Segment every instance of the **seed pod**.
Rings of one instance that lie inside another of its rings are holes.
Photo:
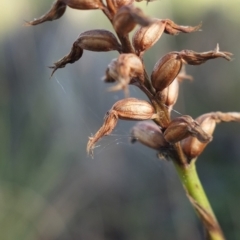
[[[144,120],[153,119],[157,117],[157,113],[156,115],[155,110],[153,107],[149,102],[142,100],[141,100],[134,98],[126,98],[117,102],[113,105],[112,110],[116,111],[119,119],[128,120]]]
[[[121,50],[121,46],[120,44],[114,35],[114,34],[109,31],[102,29],[95,29],[97,30],[92,30],[86,31],[80,34],[76,42],[82,49],[87,50],[99,52],[111,51],[116,50],[120,52]]]
[[[177,52],[170,52],[161,58],[155,65],[152,72],[151,77],[151,81],[153,86],[156,90],[157,91],[161,91],[170,85],[179,73],[181,69],[182,65],[182,61]]]
[[[163,103],[168,107],[168,111],[171,112],[172,109],[176,102],[178,97],[179,87],[179,83],[183,81],[185,79],[191,80],[193,79],[192,76],[186,74],[185,69],[185,67],[183,66],[180,72],[171,84],[166,88],[163,91],[159,92],[161,101]]]
[[[126,98],[115,103],[111,109],[108,112],[105,117],[104,122],[102,126],[94,136],[89,138],[89,141],[87,145],[87,152],[92,155],[92,151],[96,142],[101,138],[111,133],[115,127],[118,119],[129,120],[144,120],[153,119],[157,117],[157,114],[155,114],[155,111],[151,104],[146,101],[133,98]]]
[[[184,139],[190,136],[196,137],[199,141],[204,142],[208,142],[212,140],[212,137],[205,132],[199,125],[198,122],[194,121],[190,116],[185,115],[174,119],[172,120],[167,128],[164,133],[164,137],[167,142],[171,143],[175,143]]]
[[[119,9],[114,17],[113,21],[113,25],[116,32],[123,35],[127,34],[132,31],[137,24],[139,24],[145,26],[149,25],[151,23],[151,19],[143,14],[142,10],[133,6],[129,5],[125,5],[127,6],[124,6]]]
[[[80,34],[78,38],[73,44],[72,48],[69,54],[65,56],[61,59],[53,64],[55,65],[53,66],[49,67],[54,69],[51,75],[52,76],[57,69],[65,67],[67,63],[73,63],[81,58],[82,54],[83,54],[83,50],[88,50],[98,52],[103,52],[116,50],[120,52],[121,52],[121,46],[118,42],[115,36],[109,31],[100,29],[95,29],[97,30],[92,30],[86,31]]]
[[[168,111],[171,112],[172,108],[175,104],[177,100],[179,91],[179,83],[178,78],[175,78],[173,82],[160,93],[161,94],[161,98],[162,102],[163,103],[168,107]]]
[[[162,148],[165,148],[169,146],[169,143],[164,139],[163,134],[160,128],[155,124],[151,122],[147,122],[146,121],[142,122],[138,122],[131,130],[131,142],[133,143],[137,141],[138,141],[144,145],[154,149],[159,150]]]
[[[209,135],[212,136],[215,129],[217,123],[224,122],[235,121],[240,122],[240,113],[234,112],[225,113],[219,112],[214,112],[210,113],[204,114],[198,117],[195,121],[199,123],[200,127]],[[193,159],[197,157],[202,153],[206,146],[207,146],[208,142],[206,143],[201,142],[197,139],[193,137],[189,137],[181,141],[181,145],[183,150],[185,154],[188,158],[189,160]]]
[[[65,11],[67,6],[68,6],[71,8],[83,10],[94,9],[101,9],[104,7],[101,1],[102,0],[90,0],[92,1],[86,0],[56,0],[53,4],[50,10],[45,14],[39,18],[32,21],[26,22],[25,26],[36,25],[37,25],[47,21],[51,21],[55,20],[59,18],[63,15]]]
[[[159,19],[155,19],[153,23],[151,25],[143,27],[141,27],[134,33],[133,38],[133,45],[136,51],[137,55],[141,55],[147,50],[153,46],[158,40],[161,36],[165,28],[166,24],[162,22],[163,21]]]

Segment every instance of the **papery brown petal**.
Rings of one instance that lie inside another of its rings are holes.
[[[96,30],[92,30],[86,31],[80,34],[78,38],[77,43],[82,49],[87,50],[99,52],[111,51],[116,50],[120,52],[121,52],[121,46],[114,34],[109,31],[102,29],[94,29]]]
[[[106,114],[103,125],[102,126],[93,137],[89,137],[89,140],[87,146],[87,153],[93,156],[93,149],[95,144],[98,140],[104,136],[108,135],[112,132],[115,127],[117,123],[118,118],[117,115],[114,110],[111,110]]]
[[[232,53],[228,52],[223,52],[219,51],[219,46],[217,43],[217,47],[212,51],[204,52],[200,53],[189,50],[184,50],[179,53],[182,60],[188,64],[193,65],[199,65],[207,61],[208,60],[218,58],[223,58],[229,61],[231,60]]]
[[[162,132],[160,128],[155,124],[151,122],[147,122],[143,121],[145,122],[138,122],[131,130],[131,142],[133,143],[137,141],[138,141],[144,145],[154,149],[159,150],[162,148],[165,148],[169,146],[169,143],[165,140]]]
[[[25,24],[26,26],[37,25],[47,21],[52,21],[57,19],[61,17],[65,12],[66,8],[66,4],[59,0],[54,2],[50,10],[45,14],[39,18],[32,21],[26,22]]]
[[[190,136],[196,137],[199,141],[204,142],[208,142],[212,140],[212,137],[205,132],[199,125],[198,122],[194,121],[190,116],[185,115],[174,119],[172,120],[167,128],[164,133],[165,140],[170,143],[175,143],[184,139]]]
[[[125,92],[126,97],[128,97],[128,86],[131,82],[132,84],[132,79],[134,79],[134,81],[138,81],[141,84],[143,84],[144,78],[144,70],[143,65],[141,59],[134,54],[128,53],[130,54],[120,54],[117,60],[113,63],[108,66],[109,67],[107,73],[108,74],[107,78],[109,78],[117,80],[117,85],[113,86],[114,87],[109,88],[109,91],[113,91],[124,90]]]
[[[139,24],[145,26],[149,25],[152,22],[150,18],[144,15],[144,14],[141,9],[133,7],[134,6],[124,6],[119,9],[114,17],[113,21],[113,25],[116,32],[123,35],[127,34],[132,31],[137,24]]]
[[[141,100],[134,98],[126,98],[117,102],[113,105],[112,110],[116,111],[119,119],[128,120],[147,120],[157,118],[157,113],[156,115],[155,110],[153,107],[149,102],[142,100]]]
[[[169,19],[164,19],[166,20],[161,20],[166,23],[166,26],[164,32],[168,34],[175,35],[179,34],[180,33],[189,33],[197,31],[199,31],[202,25],[202,23],[201,23],[198,25],[193,27],[191,26],[181,26],[176,24],[172,21]]]
[[[112,59],[112,60],[108,66],[106,70],[105,75],[102,79],[103,80],[107,83],[111,83],[116,81],[118,77],[117,66],[117,59],[115,58],[116,59]]]
[[[161,58],[155,65],[152,72],[151,77],[151,81],[153,86],[156,90],[157,91],[161,91],[170,85],[179,73],[181,69],[182,65],[182,63],[181,58],[180,58],[178,53],[174,52],[170,52]]]
[[[164,23],[159,19],[155,19],[153,23],[148,26],[142,27],[141,27],[134,33],[133,38],[133,45],[136,51],[137,55],[139,55],[147,50],[153,46],[158,40],[161,36],[165,28],[166,24]]]
[[[60,68],[64,68],[66,65],[67,64],[71,63],[71,64],[80,59],[83,53],[83,49],[81,47],[80,48],[76,42],[73,45],[71,50],[69,54],[65,56],[61,59],[53,64],[55,65],[49,67],[53,69],[51,76],[53,75],[56,70]]]

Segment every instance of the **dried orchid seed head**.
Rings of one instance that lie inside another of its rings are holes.
[[[138,56],[139,55],[143,53],[154,45],[158,40],[161,36],[164,31],[165,27],[166,24],[164,23],[159,19],[153,19],[153,23],[148,26],[142,27],[141,27],[134,33],[133,38],[133,45]]]
[[[169,143],[165,140],[162,132],[159,126],[151,122],[147,122],[145,121],[143,122],[138,122],[131,130],[131,142],[133,143],[137,141],[138,141],[144,145],[154,149],[159,150],[162,148],[165,148],[169,146]]]
[[[205,132],[199,125],[198,122],[194,121],[190,116],[185,115],[180,117],[179,117],[172,120],[169,125],[166,129],[164,133],[165,140],[170,143],[175,143],[180,141],[190,136],[196,137],[199,141],[204,142],[208,142],[212,140],[212,137]]]
[[[151,77],[151,81],[153,86],[156,90],[157,91],[161,91],[170,85],[180,72],[182,65],[182,61],[178,53],[174,52],[170,52],[161,58],[155,65],[152,72]]]

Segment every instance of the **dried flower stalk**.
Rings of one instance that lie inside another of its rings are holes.
[[[78,39],[74,42],[70,53],[54,64],[52,75],[58,68],[62,68],[69,63],[73,63],[81,58],[84,50],[100,52],[113,51],[118,51],[120,55],[111,61],[107,68],[103,80],[108,83],[117,83],[110,90],[125,90],[125,96],[129,96],[128,85],[132,84],[138,87],[146,94],[150,102],[129,97],[115,103],[105,116],[103,125],[94,136],[90,137],[87,146],[87,152],[93,156],[93,147],[102,137],[110,134],[116,126],[118,119],[129,120],[152,120],[156,123],[143,122],[137,123],[132,130],[132,142],[138,141],[147,146],[158,151],[158,156],[172,160],[189,199],[199,216],[207,232],[208,239],[215,240],[224,240],[223,234],[206,196],[196,171],[195,163],[197,158],[211,140],[216,124],[221,122],[240,121],[240,113],[234,112],[227,113],[215,112],[204,114],[194,120],[191,116],[186,115],[175,118],[170,117],[171,110],[178,99],[179,83],[182,79],[193,79],[182,70],[183,64],[199,65],[211,59],[220,58],[231,60],[232,53],[219,50],[219,44],[213,51],[199,52],[187,50],[169,52],[156,63],[151,74],[151,80],[146,72],[142,59],[145,51],[151,48],[162,36],[163,32],[172,35],[195,32],[200,30],[201,24],[194,26],[181,26],[168,19],[154,19],[146,16],[142,10],[134,6],[134,2],[139,2],[143,0],[68,0],[56,0],[47,14],[39,18],[26,23],[26,25],[35,25],[60,18],[64,13],[67,7],[83,10],[96,9],[102,10],[112,25],[117,37],[107,30],[100,29],[87,31],[79,35]],[[131,42],[129,34],[137,24],[140,25],[134,34]],[[153,0],[146,0],[147,4]]]

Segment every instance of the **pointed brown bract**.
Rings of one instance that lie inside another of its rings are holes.
[[[170,52],[161,58],[155,65],[152,72],[151,77],[151,81],[153,86],[156,90],[157,91],[161,91],[170,85],[177,76],[181,70],[182,64],[181,58],[180,58],[178,53],[174,52]]]
[[[51,21],[55,20],[59,18],[63,15],[65,11],[67,6],[68,6],[71,8],[82,10],[97,9],[102,9],[104,6],[101,1],[102,0],[58,0],[54,2],[50,10],[45,14],[41,17],[32,21],[26,22],[25,26],[26,25],[28,26],[33,25],[37,25],[47,21]]]
[[[219,112],[214,112],[210,113],[204,114],[198,117],[195,121],[199,123],[200,126],[203,130],[205,132],[209,135],[212,136],[215,129],[217,123],[224,122],[228,122],[233,121],[240,122],[240,113],[234,112],[225,113]],[[199,156],[203,151],[208,144],[208,141],[207,143],[201,142],[197,139],[193,137],[189,137],[180,142],[183,150],[185,154],[188,158],[190,160],[195,158]]]
[[[60,68],[65,68],[63,67],[67,66],[65,65],[70,63],[71,64],[78,60],[82,57],[83,51],[83,49],[81,47],[80,48],[76,42],[73,45],[71,50],[69,54],[65,56],[61,59],[53,64],[55,65],[53,66],[48,67],[53,69],[53,70],[51,74],[51,78],[52,77],[56,70]]]
[[[143,13],[142,10],[131,5],[127,5],[125,6],[124,6],[119,9],[114,17],[113,21],[113,25],[116,32],[119,34],[125,35],[132,31],[137,24],[139,24],[143,26],[146,26],[152,23],[152,20]]]
[[[113,86],[114,87],[109,88],[109,91],[114,91],[123,90],[125,91],[125,95],[128,96],[128,84],[132,83],[133,85],[136,81],[140,84],[143,84],[144,78],[144,70],[143,65],[141,59],[134,54],[120,54],[118,58],[113,60],[108,66],[108,68],[106,72],[105,81],[108,82],[112,82],[110,81],[114,79],[117,81],[117,85]]]
[[[118,119],[129,120],[147,120],[157,118],[157,114],[155,114],[155,111],[151,104],[146,101],[142,100],[139,100],[135,98],[126,98],[115,103],[105,116],[104,122],[102,126],[94,136],[89,138],[89,141],[87,145],[87,152],[92,155],[92,151],[96,142],[101,138],[104,136],[108,135],[112,132],[116,125]]]
[[[204,52],[200,53],[189,50],[184,50],[180,52],[179,53],[179,54],[183,61],[190,65],[199,65],[206,62],[208,60],[218,58],[223,58],[229,61],[231,60],[232,53],[228,52],[221,52],[219,49],[219,45],[217,44],[216,48],[212,51]]]
[[[158,40],[161,36],[165,28],[166,24],[164,23],[159,19],[153,19],[154,22],[148,26],[142,27],[141,27],[134,33],[133,38],[133,45],[137,54],[137,55],[141,55],[147,50],[153,46]]]
[[[54,69],[51,75],[53,75],[55,71],[59,68],[63,68],[64,67],[69,63],[73,63],[81,58],[82,54],[83,54],[83,50],[88,50],[98,52],[104,52],[111,51],[115,50],[121,52],[121,46],[118,42],[115,36],[110,31],[99,29],[95,29],[97,30],[92,30],[86,31],[80,34],[77,40],[75,41],[69,54],[65,56],[54,64],[55,65],[51,67],[49,67]]]
[[[138,141],[144,145],[146,145],[146,146],[157,150],[161,150],[161,148],[165,148],[169,147],[169,143],[165,140],[162,132],[159,126],[152,122],[148,122],[144,121],[145,122],[138,122],[131,130],[131,142],[133,143],[137,141]]]
[[[196,121],[193,120],[192,117],[188,116],[189,115],[185,115],[180,117],[179,117],[172,120],[167,128],[164,133],[165,140],[170,143],[175,143],[184,139],[190,136],[192,136],[198,139],[199,141],[204,142],[208,142],[212,140],[212,137],[205,132]]]
[[[166,19],[162,20],[166,25],[164,32],[168,34],[175,35],[176,35],[180,33],[189,33],[197,31],[199,31],[202,25],[201,23],[198,25],[193,27],[191,26],[181,26],[176,24],[172,21],[169,19]]]
[[[87,153],[93,156],[93,149],[95,144],[98,140],[104,136],[105,136],[111,133],[115,127],[117,123],[118,118],[117,114],[113,111],[110,110],[106,115],[104,119],[104,122],[102,126],[93,137],[89,137],[89,140],[87,146]]]
[[[66,9],[66,4],[64,2],[57,0],[59,1],[55,1],[50,10],[45,14],[39,18],[32,21],[26,22],[25,26],[37,25],[47,21],[51,21],[55,20],[59,18],[65,13]]]

